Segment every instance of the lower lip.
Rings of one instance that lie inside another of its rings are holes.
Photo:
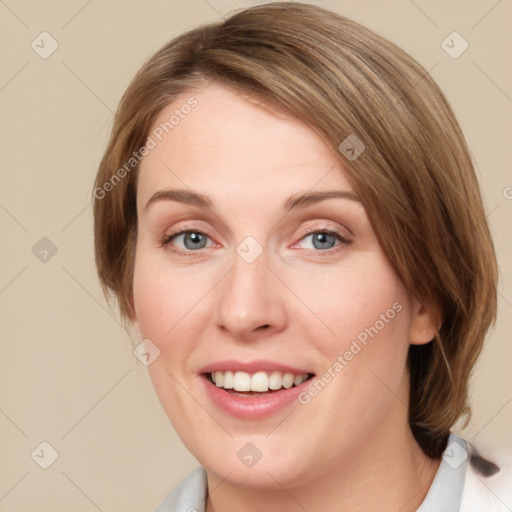
[[[223,411],[233,416],[243,419],[261,419],[271,416],[284,409],[297,399],[299,394],[310,384],[310,379],[297,386],[288,389],[284,389],[262,396],[253,395],[243,396],[235,395],[223,389],[218,387],[209,380],[205,375],[200,376],[204,384],[206,393],[211,400]]]

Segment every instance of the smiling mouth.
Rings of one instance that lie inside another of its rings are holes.
[[[269,372],[261,371],[253,373],[249,373],[240,371],[235,372],[229,371],[216,371],[216,372],[204,374],[209,381],[217,387],[237,396],[262,396],[299,386],[306,381],[314,377],[314,374],[304,373],[298,374],[288,373],[277,371]]]

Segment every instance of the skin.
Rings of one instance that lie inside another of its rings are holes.
[[[329,510],[346,511],[414,511],[422,502],[441,460],[428,459],[412,436],[407,419],[409,384],[406,361],[409,344],[428,343],[436,329],[430,315],[416,299],[411,298],[380,246],[361,202],[352,199],[332,198],[285,213],[282,206],[291,197],[302,193],[334,190],[355,193],[336,159],[322,140],[305,124],[283,113],[261,108],[256,102],[213,82],[203,91],[183,95],[160,113],[155,128],[193,95],[199,103],[142,161],[137,187],[138,230],[133,289],[134,324],[142,338],[150,338],[162,353],[148,368],[160,402],[183,442],[207,471],[209,489],[208,512]],[[206,396],[198,371],[205,364],[228,359],[247,361],[266,359],[302,368],[321,376],[350,346],[359,333],[376,322],[396,302],[403,308],[306,406],[297,402],[268,418],[249,421],[236,418],[218,409]],[[210,208],[158,199],[145,206],[154,193],[166,189],[193,191],[208,196],[212,204]],[[237,255],[236,246],[250,234],[264,251],[252,264]],[[180,235],[162,246],[164,236],[186,229],[208,235],[207,247],[196,249]],[[255,444],[263,456],[251,469],[243,466],[236,454],[247,442]],[[328,236],[329,249],[315,247],[311,233],[336,231],[350,243]]]

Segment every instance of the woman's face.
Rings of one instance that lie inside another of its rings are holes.
[[[143,338],[151,340],[161,353],[149,366],[151,378],[162,405],[185,445],[210,473],[233,483],[262,488],[301,482],[324,473],[356,453],[371,453],[372,446],[404,433],[407,426],[408,380],[406,358],[409,343],[427,342],[425,311],[409,297],[379,244],[366,213],[334,155],[314,132],[296,119],[270,113],[214,82],[201,93],[184,95],[161,112],[153,128],[153,144],[141,165],[137,189],[138,233],[134,275],[135,324]]]

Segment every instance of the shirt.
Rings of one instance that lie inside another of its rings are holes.
[[[450,433],[445,451],[443,453],[442,460],[427,494],[417,512],[512,512],[512,456],[508,454],[495,454],[490,460],[481,456],[474,446],[455,434]],[[205,512],[207,493],[207,482],[206,471],[200,466],[195,469],[176,487],[170,492],[154,512]]]

